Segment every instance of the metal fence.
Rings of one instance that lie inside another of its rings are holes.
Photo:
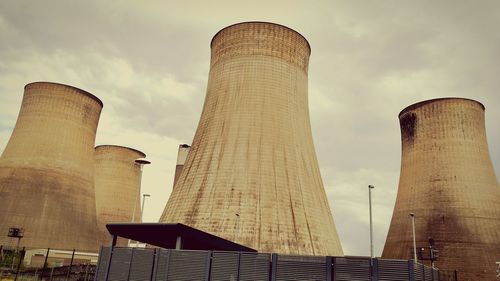
[[[137,281],[141,280],[162,281],[249,281],[298,281],[302,280],[317,281],[349,281],[354,280],[365,281],[439,281],[438,271],[429,267],[406,260],[394,260],[347,257],[298,256],[258,253],[210,251],[202,251],[138,248],[114,248],[112,252],[110,247],[103,247],[100,252],[95,281]]]
[[[74,249],[72,250],[64,250],[41,248],[19,248],[0,245],[0,280],[5,281],[9,280],[16,281],[38,280],[57,281],[81,281],[94,280],[96,265],[98,258],[98,254],[79,251]]]
[[[441,270],[439,272],[439,277],[440,281],[458,281],[458,271],[456,270],[451,270],[447,271]]]

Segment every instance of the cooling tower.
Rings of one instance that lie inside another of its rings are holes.
[[[190,150],[190,146],[186,144],[181,144],[178,149],[178,153],[176,167],[174,178],[174,182],[173,184],[175,188],[175,186],[177,181],[183,169],[188,154]]]
[[[459,270],[459,280],[495,280],[495,262],[500,260],[500,190],[489,155],[485,131],[484,106],[480,103],[469,99],[453,98],[444,98],[421,102],[408,107],[399,114],[402,138],[402,156],[400,180],[396,203],[387,239],[382,256],[384,258],[412,259],[413,255],[412,228],[409,213],[415,213],[415,221],[417,248],[426,248],[423,255],[428,257],[429,238],[434,239],[439,255],[436,266],[444,271]]]
[[[17,227],[24,228],[24,237],[21,241],[21,246],[34,247],[46,247],[62,249],[97,250],[97,230],[94,190],[93,150],[98,121],[103,104],[100,100],[91,94],[80,89],[56,83],[38,82],[26,85],[19,115],[14,129],[0,160],[0,215],[0,245],[12,245],[16,242],[11,238],[6,237],[9,227]]]
[[[111,242],[111,237],[105,226],[107,223],[132,222],[141,222],[140,194],[141,180],[141,164],[135,162],[139,158],[143,158],[146,156],[143,152],[127,147],[112,145],[102,145],[95,148],[95,189],[97,220],[99,228],[100,245],[109,245]],[[117,246],[126,246],[128,241],[124,239],[118,239]]]
[[[248,22],[230,26],[219,31],[211,41],[211,62],[205,103],[194,139],[183,170],[161,217],[160,222],[179,222],[264,252],[319,255],[343,255],[321,178],[313,144],[308,107],[308,62],[311,48],[305,38],[295,31],[280,25],[261,22]]]

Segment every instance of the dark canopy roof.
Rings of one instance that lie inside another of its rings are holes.
[[[174,249],[176,245],[177,237],[181,236],[182,242],[182,249],[191,250],[216,250],[229,251],[258,252],[255,250],[244,246],[200,230],[178,223],[110,223],[105,226],[111,235],[113,235],[164,248],[170,249]]]

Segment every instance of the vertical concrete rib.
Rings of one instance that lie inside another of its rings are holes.
[[[399,114],[402,138],[402,153],[401,172],[398,193],[394,212],[382,257],[412,259],[412,242],[410,212],[415,212],[417,248],[429,246],[428,238],[434,238],[435,248],[440,251],[436,266],[442,270],[459,270],[459,280],[495,280],[494,268],[495,262],[500,260],[500,188],[497,181],[489,154],[485,131],[484,106],[476,101],[457,98],[444,98],[421,102],[408,107]]]
[[[131,223],[133,217],[135,222],[141,222],[140,190],[141,182],[141,170],[140,165],[135,162],[136,159],[147,157],[144,153],[132,148],[114,145],[103,145],[95,147],[95,188],[97,219],[99,231],[100,244],[109,245],[111,242],[111,238],[105,226],[108,223]],[[118,239],[117,246],[127,246],[127,240],[125,239]]]
[[[6,245],[14,243],[6,235],[9,227],[22,227],[25,231],[24,237],[21,241],[21,246],[34,247],[46,247],[64,249],[97,250],[97,230],[94,192],[93,151],[97,126],[103,102],[88,92],[66,85],[44,82],[38,82],[26,85],[19,115],[14,129],[0,160],[0,215],[0,244]]]
[[[197,130],[185,165],[161,217],[160,222],[180,222],[265,252],[322,255],[343,255],[319,171],[312,137],[308,107],[308,65],[310,50],[307,40],[297,32],[281,25],[262,22],[248,22],[233,25],[223,29],[214,36],[211,43],[211,63],[205,102]]]

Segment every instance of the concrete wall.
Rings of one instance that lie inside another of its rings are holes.
[[[177,181],[180,175],[181,174],[186,160],[191,147],[189,145],[185,144],[181,144],[178,149],[178,153],[176,167],[174,178],[173,186],[175,187]]]
[[[215,35],[211,43],[211,63],[204,109],[186,163],[161,217],[160,222],[180,222],[261,251],[296,254],[329,255],[343,255],[319,171],[311,132],[308,105],[308,64],[310,49],[308,42],[298,33],[286,27],[272,23],[252,22],[229,26]]]
[[[97,229],[95,206],[93,164],[93,150],[97,126],[103,103],[94,96],[82,90],[66,85],[43,82],[39,82],[26,85],[23,99],[18,119],[10,139],[0,159],[0,245],[15,245],[16,239],[6,237],[9,227],[17,227],[24,228],[24,237],[21,241],[21,246],[47,248],[90,250],[97,251]]]
[[[490,158],[486,138],[483,105],[473,100],[453,98],[426,101],[410,106],[401,112],[400,117],[402,140],[402,153],[401,172],[397,199],[390,227],[382,258],[412,259],[412,237],[410,213],[415,213],[417,247],[429,247],[428,237],[435,239],[435,247],[439,252],[439,258],[436,264],[441,270],[459,270],[459,280],[495,280],[495,262],[500,260],[500,190]]]
[[[100,245],[109,245],[111,242],[111,238],[105,226],[107,223],[118,222],[131,223],[133,218],[135,222],[141,222],[141,213],[140,194],[141,178],[142,172],[139,164],[135,163],[136,159],[145,157],[146,155],[140,151],[127,147],[112,145],[102,145],[95,148],[95,190],[97,217],[100,235]],[[118,239],[117,246],[127,246],[127,240],[125,239]],[[135,209],[135,216],[133,214]]]

